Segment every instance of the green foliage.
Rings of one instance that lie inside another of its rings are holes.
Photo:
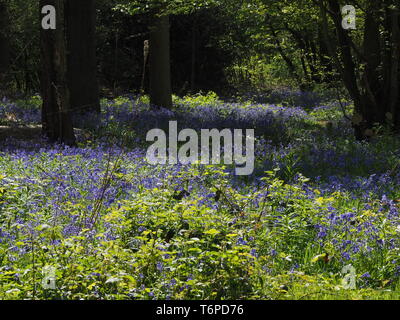
[[[122,0],[120,4],[116,5],[115,10],[119,11],[133,15],[140,13],[147,12],[151,10],[159,13],[160,14],[187,14],[191,13],[196,10],[210,7],[220,3],[222,1],[216,0],[172,0],[150,0],[152,1],[144,0]]]
[[[230,223],[232,215],[228,207],[215,211],[200,205],[201,199],[192,198],[178,202],[171,200],[171,190],[165,189],[146,190],[104,212],[104,218],[93,237],[88,238],[89,230],[82,230],[79,236],[64,238],[57,227],[41,224],[36,229],[42,233],[35,239],[31,239],[22,226],[18,227],[20,235],[14,244],[15,248],[31,247],[31,257],[22,256],[2,248],[2,265],[7,266],[13,261],[13,269],[3,269],[0,280],[2,284],[0,295],[8,299],[46,298],[81,299],[125,299],[132,297],[143,299],[159,298],[188,299],[247,299],[308,298],[367,297],[380,297],[371,290],[347,293],[340,284],[340,264],[334,248],[329,252],[330,263],[314,263],[312,257],[321,252],[308,241],[315,236],[315,231],[309,228],[310,220],[318,220],[318,212],[333,202],[346,203],[345,195],[337,194],[330,198],[322,197],[307,201],[298,187],[286,185],[273,177],[267,179],[270,192],[265,207],[268,213],[260,212],[248,206],[249,200],[243,201],[247,212],[234,224]],[[54,266],[57,271],[57,290],[44,290],[40,284],[42,279],[41,270],[46,266]],[[385,265],[379,256],[367,262],[361,257],[353,262],[360,275],[377,263]],[[278,225],[271,226],[271,222],[277,207],[282,205],[283,200],[287,205],[285,217]],[[303,272],[295,272],[291,274],[278,274],[279,270],[286,270],[295,262],[301,263]],[[118,229],[117,240],[105,241],[103,232],[110,227]],[[70,204],[68,209],[72,214],[81,210],[79,205]],[[335,273],[337,278],[332,281],[321,274]],[[372,212],[360,213],[360,219],[367,219]],[[243,202],[241,194],[233,194],[236,201]],[[392,233],[397,231],[387,226],[385,233]],[[257,248],[258,260],[252,253],[252,248]],[[271,256],[271,246],[279,253]],[[265,269],[274,269],[274,274],[267,273]],[[342,235],[331,234],[332,240]],[[57,246],[51,245],[55,240],[60,241]],[[21,193],[11,195],[20,199]],[[10,224],[13,219],[7,214]],[[380,274],[374,274],[374,278],[379,278]]]
[[[212,91],[211,91],[206,94],[199,93],[194,95],[189,95],[182,98],[175,97],[174,100],[174,104],[178,106],[178,109],[180,104],[192,107],[200,106],[215,105],[219,104],[223,101],[221,101],[216,93]]]

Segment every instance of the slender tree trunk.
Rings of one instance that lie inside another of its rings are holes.
[[[99,91],[97,77],[96,46],[95,37],[96,27],[96,11],[95,0],[67,0],[65,9],[66,17],[68,63],[67,77],[70,94],[71,110],[79,112],[100,112]]]
[[[339,57],[336,61],[338,70],[340,71],[344,84],[352,99],[355,105],[353,120],[353,127],[355,131],[355,136],[358,140],[362,140],[366,138],[365,130],[370,129],[368,120],[372,102],[370,101],[366,101],[366,96],[361,91],[358,84],[356,72],[356,65],[353,59],[348,31],[343,29],[342,24],[342,17],[339,2],[336,0],[328,0],[331,16],[335,25],[337,36],[339,53]]]
[[[152,105],[172,109],[172,94],[171,83],[170,60],[170,44],[169,21],[169,15],[160,16],[154,17],[154,22],[150,32],[150,60],[149,58],[150,66],[150,101]]]
[[[191,79],[190,84],[191,92],[194,93],[196,88],[196,68],[197,60],[196,62],[197,44],[197,23],[196,18],[195,16],[192,25],[192,33],[191,54]]]
[[[75,145],[75,139],[70,111],[69,92],[66,79],[67,67],[65,26],[64,19],[64,8],[65,0],[40,0],[40,9],[46,5],[53,5],[56,10],[57,24],[55,30],[50,29],[46,30],[41,28],[41,88],[41,92],[43,101],[42,114],[42,124],[43,132],[51,141],[64,143],[68,145]]]
[[[300,84],[301,82],[301,78],[298,74],[294,63],[291,59],[285,52],[281,44],[277,31],[273,25],[269,20],[270,19],[268,15],[266,17],[266,22],[268,25],[274,40],[276,48],[285,62],[292,77],[294,77]]]
[[[4,85],[6,81],[6,77],[9,66],[9,57],[10,59],[9,51],[10,53],[9,46],[8,35],[7,35],[9,28],[9,23],[10,23],[5,0],[0,0],[0,89],[4,89]]]
[[[391,40],[392,46],[391,50],[390,77],[389,93],[390,101],[389,112],[388,117],[397,128],[400,128],[400,65],[400,10],[395,8],[390,10],[390,14]]]

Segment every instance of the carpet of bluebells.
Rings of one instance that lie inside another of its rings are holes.
[[[388,135],[380,127],[370,142],[354,141],[351,125],[342,111],[351,112],[351,104],[343,106],[306,93],[286,93],[269,102],[261,97],[246,97],[234,102],[223,102],[213,94],[174,99],[174,110],[150,108],[146,97],[124,97],[102,102],[102,115],[78,115],[74,120],[78,138],[78,147],[49,144],[43,139],[29,135],[22,139],[3,134],[0,143],[0,299],[400,299],[400,139]],[[168,120],[177,120],[180,128],[254,128],[256,135],[256,162],[254,175],[247,177],[235,177],[230,166],[173,165],[153,166],[145,161],[147,131],[154,128],[168,128]],[[0,102],[0,131],[37,127],[40,123],[40,97],[27,100],[11,101],[4,99]]]

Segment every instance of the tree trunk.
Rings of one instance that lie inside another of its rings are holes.
[[[65,26],[64,15],[64,8],[65,0],[40,0],[40,9],[46,5],[52,5],[56,8],[57,17],[56,21],[57,25],[55,30],[50,29],[46,30],[41,27],[41,92],[43,101],[42,114],[42,126],[44,135],[48,137],[50,141],[64,143],[68,145],[75,145],[75,139],[70,111],[69,92],[66,79],[67,67]]]
[[[96,27],[96,11],[95,0],[67,0],[65,9],[66,17],[68,63],[67,79],[70,92],[70,96],[71,110],[82,113],[89,112],[100,112],[99,91],[97,77],[96,46],[95,37]]]
[[[352,40],[349,31],[344,30],[341,25],[341,18],[340,5],[338,0],[328,0],[330,14],[335,24],[338,39],[339,57],[334,57],[338,69],[341,73],[344,83],[354,102],[355,108],[353,122],[356,138],[360,140],[369,139],[374,133],[374,128],[376,124],[383,126],[390,124],[393,131],[400,132],[400,65],[399,61],[400,53],[400,36],[399,5],[397,0],[376,0],[366,2],[363,45],[362,51]]]
[[[10,23],[6,4],[4,0],[0,0],[0,89],[4,89],[4,85],[6,81],[6,77],[9,66],[10,58],[9,51],[10,53],[9,46],[8,35],[7,35],[9,28],[9,23]]]
[[[149,58],[150,66],[150,103],[153,105],[170,109],[172,106],[172,98],[170,66],[170,44],[169,21],[169,15],[160,16],[154,17],[154,22],[150,32],[150,60]]]
[[[390,69],[390,73],[389,80],[390,78],[389,91],[390,102],[389,111],[389,120],[391,120],[393,124],[396,128],[400,128],[400,64],[400,8],[391,9],[389,21],[391,30],[391,42],[392,46],[391,50]]]
[[[291,76],[295,78],[300,84],[301,82],[301,78],[298,74],[294,63],[289,56],[285,52],[281,44],[280,38],[279,37],[277,31],[273,25],[270,20],[270,16],[266,15],[266,23],[268,24],[271,34],[273,37],[275,44],[276,48],[284,61],[285,61]]]
[[[197,44],[197,23],[196,18],[195,16],[192,25],[191,54],[191,77],[190,84],[191,94],[195,93],[196,85],[196,68],[197,60],[196,62]]]

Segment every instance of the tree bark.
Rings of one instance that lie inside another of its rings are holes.
[[[67,0],[65,9],[66,17],[68,63],[67,79],[70,95],[71,109],[75,112],[100,112],[99,91],[97,77],[96,46],[95,36],[96,30],[96,9],[95,0]]]
[[[170,43],[169,20],[169,15],[155,16],[153,24],[150,31],[150,57],[149,61],[150,67],[150,103],[153,105],[170,109],[172,108],[172,95],[171,82],[170,59]]]
[[[56,21],[57,25],[55,30],[50,29],[46,30],[41,28],[41,91],[43,101],[42,112],[42,128],[44,135],[48,137],[50,141],[63,143],[69,145],[75,145],[75,139],[70,110],[69,92],[66,79],[67,69],[66,44],[64,13],[65,0],[39,0],[40,9],[46,5],[53,5],[56,10]],[[42,18],[42,13],[39,17]]]
[[[7,30],[9,30],[9,23],[10,23],[6,4],[4,0],[0,0],[0,89],[4,89],[4,85],[6,81],[7,72],[9,68],[10,58],[10,51]]]
[[[376,0],[368,2],[365,12],[363,50],[359,49],[353,42],[348,32],[342,28],[340,6],[338,0],[328,0],[329,7],[331,16],[335,24],[338,40],[338,45],[340,53],[337,66],[341,73],[344,83],[354,102],[355,108],[353,122],[356,138],[360,140],[369,139],[373,132],[375,124],[386,125],[391,122],[395,131],[400,131],[399,110],[399,94],[400,80],[399,59],[400,53],[399,8],[395,1],[388,1]],[[390,10],[386,9],[386,16],[385,9],[390,4],[394,7]],[[360,68],[356,69],[357,58]]]
[[[400,88],[400,26],[400,11],[397,7],[393,9],[392,8],[390,14],[391,40],[392,46],[391,50],[390,73],[389,80],[390,78],[389,93],[390,102],[389,111],[389,119],[395,127],[400,127],[400,102],[399,100],[400,96],[399,92]]]
[[[197,60],[196,62],[197,50],[197,24],[196,17],[194,17],[194,19],[192,23],[191,52],[191,74],[190,85],[191,93],[194,93],[196,88],[196,68]]]

